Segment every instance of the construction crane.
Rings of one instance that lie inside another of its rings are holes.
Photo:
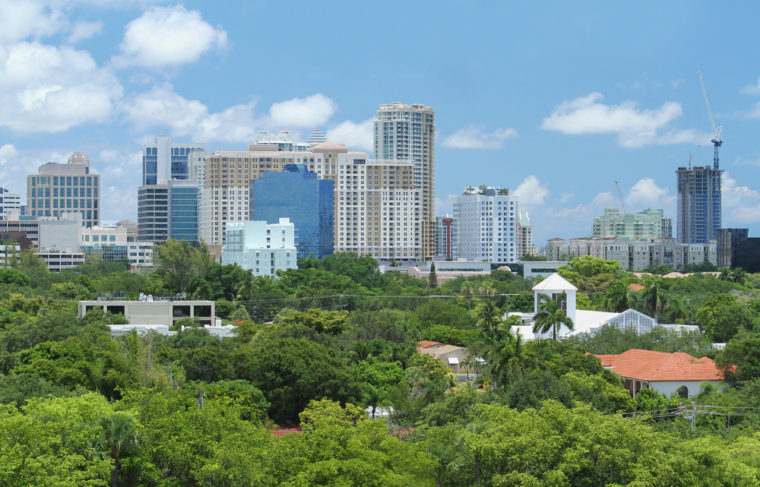
[[[615,182],[621,205],[623,212],[624,215],[627,214],[627,211],[624,204],[624,201],[621,189],[619,184],[617,180]]]
[[[714,120],[709,100],[701,72],[702,71],[698,71],[698,74],[702,90],[713,131],[713,136],[711,140],[714,146],[714,150],[713,167],[715,170],[719,170],[719,148],[722,144],[721,136],[722,126],[716,126]]]

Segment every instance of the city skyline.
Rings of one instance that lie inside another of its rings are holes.
[[[62,163],[75,151],[89,155],[93,170],[100,174],[103,194],[102,223],[137,218],[137,188],[141,183],[142,146],[164,133],[177,142],[204,142],[207,150],[243,150],[259,130],[291,130],[293,140],[305,140],[314,128],[320,128],[331,142],[346,143],[349,150],[373,152],[372,123],[378,106],[396,101],[433,107],[436,115],[436,215],[453,212],[453,200],[465,186],[488,182],[511,189],[533,221],[535,242],[542,246],[548,238],[590,236],[593,219],[607,206],[620,206],[613,181],[620,181],[629,212],[661,207],[675,222],[677,189],[675,171],[692,157],[694,166],[712,165],[711,127],[696,72],[701,69],[718,123],[723,125],[723,227],[749,227],[751,236],[760,233],[760,150],[752,137],[760,125],[760,86],[757,53],[750,49],[755,5],[731,6],[715,11],[705,2],[681,2],[653,7],[550,3],[548,8],[466,2],[367,5],[361,7],[348,3],[294,5],[303,15],[289,16],[286,5],[235,3],[217,9],[199,2],[113,2],[103,6],[18,1],[0,3],[0,10],[14,27],[0,37],[0,110],[0,185],[15,194],[26,195],[25,179],[47,161]],[[288,36],[282,37],[276,18],[288,23]],[[339,28],[325,29],[327,20],[338,22]]]

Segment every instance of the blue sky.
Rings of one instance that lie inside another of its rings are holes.
[[[511,188],[533,220],[536,243],[543,246],[548,238],[587,236],[593,219],[606,206],[619,206],[614,180],[620,181],[628,211],[659,207],[675,220],[675,169],[689,161],[701,166],[712,162],[711,127],[696,72],[702,70],[717,124],[723,125],[724,226],[749,227],[751,236],[760,236],[760,57],[755,33],[760,7],[752,2],[554,2],[435,1],[329,2],[224,1],[183,3],[116,0],[47,1],[0,0],[0,16],[8,27],[0,33],[0,185],[25,196],[26,176],[46,161],[63,162],[72,151],[86,152],[103,179],[103,223],[136,217],[136,189],[140,179],[140,146],[158,134],[168,134],[178,141],[203,141],[209,150],[242,149],[258,130],[289,130],[303,139],[317,126],[333,140],[357,150],[371,150],[371,120],[378,105],[398,101],[431,105],[437,112],[436,191],[439,214],[451,210],[451,199],[467,185],[488,184]]]

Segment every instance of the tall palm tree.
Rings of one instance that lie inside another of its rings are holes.
[[[140,444],[140,438],[133,417],[123,412],[116,412],[100,419],[100,425],[102,430],[100,439],[98,445],[102,451],[114,460],[114,466],[111,473],[111,487],[118,487],[119,474],[121,467],[121,458],[135,452]]]
[[[608,288],[606,299],[606,306],[608,311],[617,312],[623,312],[631,307],[631,299],[627,287],[620,281],[615,281]]]
[[[477,323],[478,327],[482,328],[487,334],[492,336],[502,322],[502,312],[496,305],[493,299],[486,300],[479,305],[477,310],[479,319]]]
[[[494,283],[491,281],[486,281],[482,283],[478,289],[478,293],[483,296],[494,296],[496,293],[496,289]]]
[[[460,291],[466,301],[468,305],[468,311],[471,306],[471,300],[475,293],[475,289],[470,281],[465,281]]]
[[[665,306],[666,300],[657,282],[655,281],[643,292],[643,300],[645,308],[649,311],[654,314],[655,319],[656,321]]]
[[[557,341],[557,333],[559,328],[564,324],[569,330],[573,330],[574,324],[572,320],[561,307],[561,303],[567,298],[564,292],[554,300],[551,296],[545,295],[540,295],[539,310],[534,317],[535,321],[533,333],[545,333],[551,330],[553,340]]]
[[[517,368],[523,369],[525,362],[522,337],[519,333],[514,334],[510,331],[508,326],[500,326],[499,333],[487,347],[484,354],[487,364],[490,378],[496,382],[501,382],[507,374],[509,370]]]

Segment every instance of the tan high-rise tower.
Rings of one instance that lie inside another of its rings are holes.
[[[420,205],[418,234],[420,251],[419,260],[431,259],[435,252],[434,182],[435,181],[434,146],[435,131],[434,120],[434,110],[430,107],[417,104],[409,105],[395,102],[388,105],[381,105],[377,113],[374,135],[374,151],[376,160],[393,160],[401,162],[409,162],[413,164],[413,184],[419,189]]]

